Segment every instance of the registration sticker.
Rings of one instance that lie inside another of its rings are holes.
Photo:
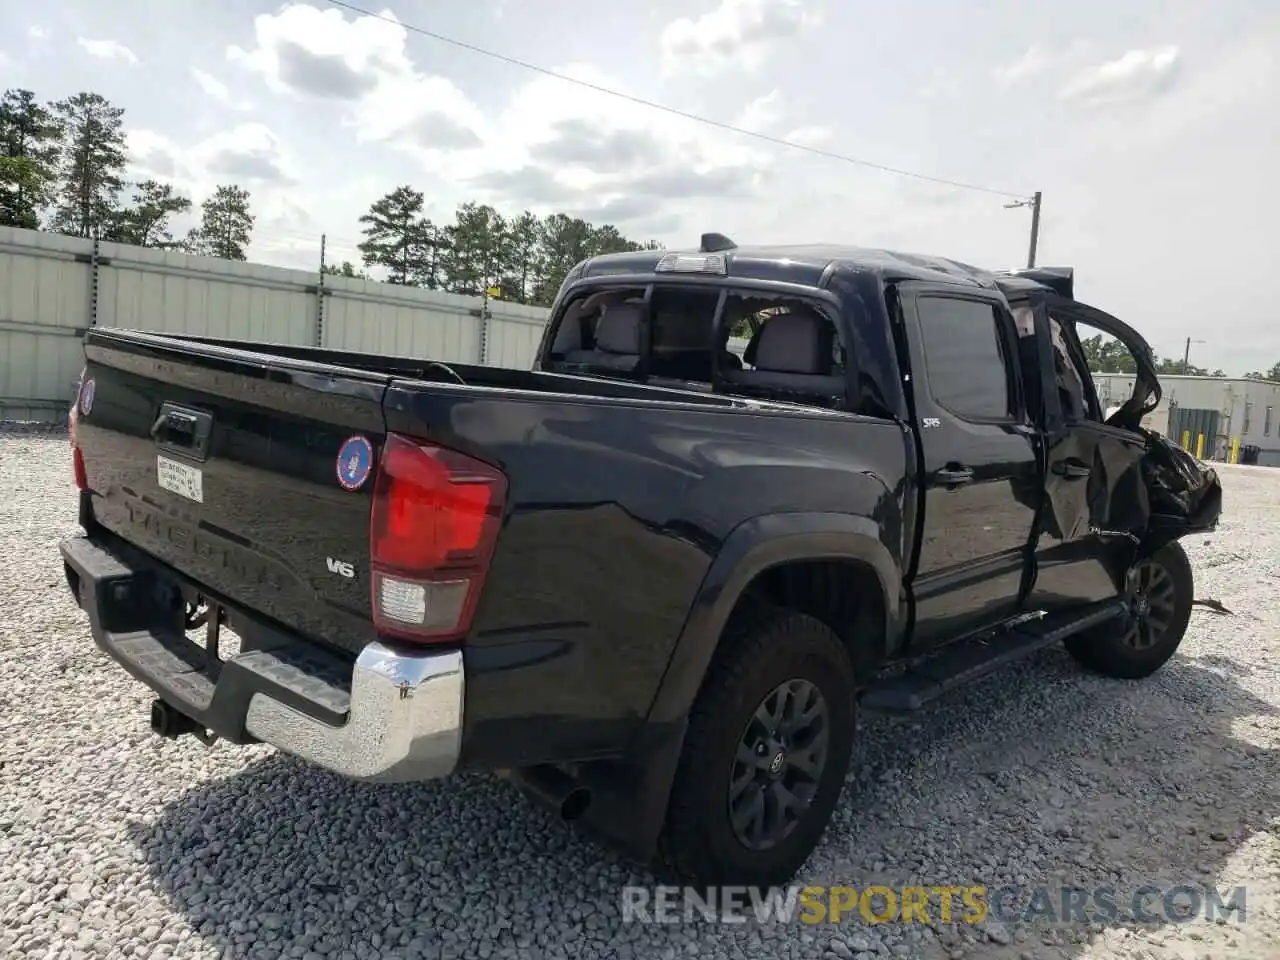
[[[157,455],[157,474],[159,487],[198,503],[203,503],[202,471],[198,468],[163,456]]]
[[[372,470],[373,454],[372,447],[368,439],[360,435],[356,435],[347,439],[342,445],[338,453],[336,464],[337,479],[343,488],[350,491],[358,490],[366,481]]]

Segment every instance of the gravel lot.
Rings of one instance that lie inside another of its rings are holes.
[[[1086,676],[1057,648],[951,698],[917,720],[867,723],[838,817],[799,880],[813,883],[1111,885],[1124,896],[1144,885],[1247,886],[1246,919],[1144,926],[916,925],[621,924],[620,886],[653,881],[532,809],[504,782],[480,775],[400,788],[358,785],[318,772],[266,748],[204,747],[193,739],[163,742],[147,730],[148,693],[96,650],[63,584],[56,543],[76,528],[66,435],[0,428],[0,692],[0,957],[710,957],[1246,958],[1280,956],[1280,837],[1275,752],[1280,746],[1280,470],[1224,467],[1228,511],[1219,533],[1189,541],[1200,597],[1221,600],[1230,615],[1197,607],[1181,654],[1153,679],[1133,685]]]

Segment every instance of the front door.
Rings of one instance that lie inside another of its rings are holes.
[[[1003,301],[984,292],[910,284],[902,290],[903,311],[909,334],[915,410],[922,451],[923,519],[913,578],[916,642],[921,648],[999,623],[1017,612],[1029,556],[1029,544],[1042,490],[1036,433],[1027,416],[1020,383],[1012,317]]]
[[[1052,421],[1048,428],[1045,498],[1038,528],[1033,585],[1027,601],[1029,607],[1050,610],[1099,601],[1119,594],[1151,514],[1141,462],[1147,450],[1144,436],[1116,421],[1138,420],[1133,410],[1123,409],[1108,421],[1097,397],[1081,338],[1087,334],[1100,338],[1093,346],[1108,344],[1107,356],[1129,356],[1116,362],[1135,367],[1145,362],[1140,340],[1134,349],[1115,339],[1111,332],[1132,333],[1118,321],[1090,307],[1057,297],[1039,298],[1034,306],[1038,330],[1050,346],[1052,373],[1046,371],[1047,403]]]

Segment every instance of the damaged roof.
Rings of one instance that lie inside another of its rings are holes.
[[[863,272],[873,272],[888,280],[913,280],[950,283],[962,282],[989,289],[1025,290],[1047,287],[1068,298],[1072,296],[1072,268],[1039,268],[1003,271],[985,269],[949,258],[841,244],[734,246],[716,251],[728,254],[728,276],[785,281],[817,286],[827,269],[833,265]],[[588,261],[581,276],[650,274],[661,258],[673,253],[700,254],[706,250],[677,249],[673,250],[650,250],[599,255]]]

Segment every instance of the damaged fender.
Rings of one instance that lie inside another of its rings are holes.
[[[1143,543],[1143,553],[1151,553],[1167,543],[1188,534],[1212,530],[1217,526],[1222,507],[1222,490],[1217,471],[1161,435],[1142,430],[1147,439],[1147,452],[1142,462],[1151,508],[1148,534]]]

